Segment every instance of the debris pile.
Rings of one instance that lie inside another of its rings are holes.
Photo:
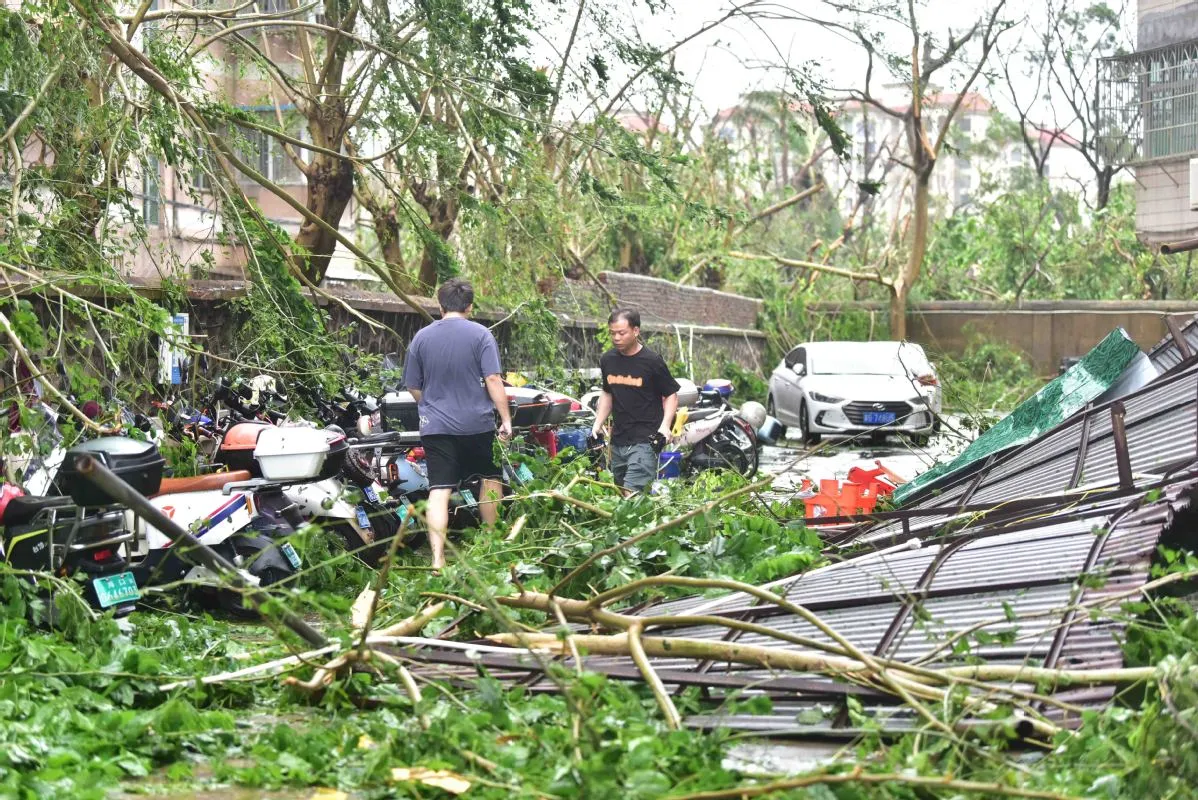
[[[1152,668],[1126,668],[1121,648],[1125,603],[1191,576],[1178,573],[1150,581],[1153,559],[1161,545],[1193,543],[1193,501],[1198,485],[1198,347],[1166,339],[1148,355],[1128,351],[1119,331],[1104,341],[1113,363],[1089,357],[1079,365],[1095,378],[1081,395],[1057,392],[1056,398],[1073,398],[1061,418],[1001,447],[906,490],[904,506],[834,534],[827,553],[833,563],[759,587],[670,576],[653,577],[584,600],[526,592],[496,600],[507,606],[540,610],[559,624],[541,634],[503,633],[472,654],[431,644],[404,653],[432,674],[470,679],[481,665],[493,676],[541,691],[557,690],[548,666],[561,658],[567,667],[648,683],[669,721],[695,727],[724,727],[778,736],[854,737],[863,731],[863,714],[872,726],[896,733],[920,724],[946,725],[930,708],[956,707],[954,731],[999,724],[1041,741],[1080,721],[1082,713],[1107,703],[1120,685],[1150,678]],[[646,606],[637,597],[661,585],[688,586],[710,594]],[[708,710],[682,719],[672,701],[679,691],[698,686]],[[772,699],[768,714],[725,701],[758,695]],[[1144,385],[1147,363],[1167,371]]]

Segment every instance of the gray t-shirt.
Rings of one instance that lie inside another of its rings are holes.
[[[487,376],[501,372],[498,348],[495,339],[485,326],[464,318],[453,317],[436,321],[420,330],[411,342],[404,366],[403,381],[407,388],[423,392],[418,407],[420,419],[420,432],[424,435],[472,435],[495,430],[494,406],[482,382]]]

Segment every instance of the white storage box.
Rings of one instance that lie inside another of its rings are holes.
[[[697,401],[699,396],[699,391],[697,386],[694,382],[684,378],[677,378],[676,380],[680,387],[678,394],[678,407],[692,407]]]
[[[283,428],[273,427],[263,431],[259,437],[253,454],[265,479],[275,481],[298,481],[313,480],[318,477],[330,450],[330,444],[325,431],[311,428],[289,427]]]

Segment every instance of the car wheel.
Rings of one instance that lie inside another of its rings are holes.
[[[803,443],[808,445],[820,443],[821,438],[821,434],[809,432],[809,422],[807,408],[805,401],[801,401],[799,416],[800,421],[801,439]]]
[[[772,417],[778,419],[776,411],[775,401],[771,394],[767,399],[767,414]],[[787,426],[783,424],[779,421],[780,429],[779,440],[785,439],[787,432]]]

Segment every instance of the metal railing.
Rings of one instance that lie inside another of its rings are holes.
[[[1175,156],[1198,154],[1198,39],[1107,59],[1099,60],[1097,96],[1098,125],[1097,136],[1099,156],[1106,164],[1123,164]]]

